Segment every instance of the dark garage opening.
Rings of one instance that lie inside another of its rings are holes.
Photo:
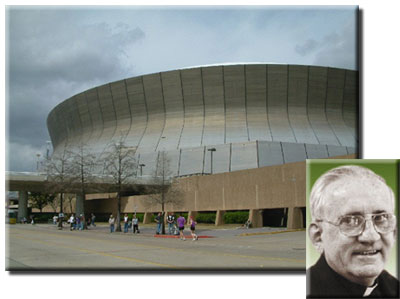
[[[263,212],[263,226],[274,227],[286,227],[287,223],[287,209],[281,208],[277,208],[279,209],[264,209]]]
[[[306,228],[306,207],[301,207],[302,216],[303,224],[303,228]]]

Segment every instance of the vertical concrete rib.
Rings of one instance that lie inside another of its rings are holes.
[[[184,106],[184,128],[183,128],[179,146],[181,148],[196,147],[201,146],[204,129],[204,105],[203,92],[201,68],[197,68],[193,69],[181,70],[182,90]]]
[[[291,128],[289,124],[287,108],[287,67],[283,65],[268,65],[268,72],[268,117],[271,127],[272,137],[274,141],[295,142],[295,139]]]
[[[87,142],[92,148],[100,138],[101,137],[104,125],[103,118],[101,111],[100,104],[97,92],[97,88],[93,88],[85,92],[85,95],[87,99],[88,104],[88,108],[92,122],[93,130],[89,140]]]
[[[146,97],[144,89],[142,76],[138,77],[130,78],[125,80],[126,84],[128,102],[129,102],[131,117],[131,126],[126,138],[126,145],[133,147],[138,147],[141,142],[147,127],[148,121],[148,111],[146,101]]]
[[[267,106],[267,71],[265,65],[247,65],[245,69],[247,74],[245,75],[246,81],[246,116],[248,128],[249,141],[264,140],[272,141],[271,133],[268,121]]]
[[[224,113],[224,144],[228,143],[226,141],[226,102],[225,85],[225,66],[222,66],[222,87],[223,95]]]
[[[303,143],[318,144],[318,141],[309,123],[307,112],[307,95],[308,73],[308,68],[305,66],[289,66],[288,77],[288,114],[290,123],[297,141],[298,142]]]
[[[327,89],[326,112],[327,118],[329,123],[335,134],[339,140],[340,144],[344,146],[355,146],[356,142],[354,137],[349,129],[346,125],[343,119],[343,99],[345,79],[345,70],[338,69],[332,68],[328,68],[328,84]]]
[[[249,142],[246,117],[245,98],[245,80],[244,65],[236,65],[234,66],[225,66],[223,74],[224,76],[225,122],[225,143]]]
[[[82,134],[81,138],[83,143],[87,143],[91,136],[93,130],[93,126],[91,118],[85,93],[81,93],[77,95],[77,103],[78,111],[80,116],[82,127]]]
[[[224,104],[223,81],[223,71],[221,66],[217,67],[212,67],[202,68],[203,76],[204,95],[205,115],[205,119],[203,141],[202,145],[206,145],[225,144],[225,109]]]
[[[72,139],[71,137],[71,142],[76,143],[76,142],[80,143],[84,142],[82,140],[82,122],[80,117],[79,108],[77,101],[77,96],[74,96],[67,101],[68,103],[68,112],[66,112],[70,115],[69,120],[72,123],[70,124]]]
[[[102,152],[105,148],[105,146],[111,142],[115,132],[116,126],[116,116],[114,107],[110,87],[108,83],[97,88],[98,93],[98,97],[100,105],[100,109],[102,114],[103,126],[103,131],[99,139],[96,144],[96,152]]]
[[[318,139],[321,144],[326,144],[339,145],[338,141],[327,121],[325,111],[325,107],[327,75],[327,68],[321,67],[309,67],[308,97],[308,114],[311,125]]]
[[[287,89],[286,94],[287,98],[286,101],[286,112],[288,120],[289,126],[293,134],[293,136],[295,140],[295,142],[298,142],[290,120],[289,113],[289,65],[287,65]]]
[[[203,70],[204,69],[200,68],[201,79],[201,83],[202,99],[203,115],[202,120],[203,118],[202,132],[201,136],[201,140],[200,144],[203,145],[203,141],[205,126],[205,106],[204,91],[204,87]]]
[[[246,123],[247,137],[248,137],[247,141],[250,141],[249,129],[248,122],[248,112],[247,95],[247,88],[246,71],[246,65],[244,65],[243,74],[244,72],[244,87],[245,105],[245,113]]]
[[[183,115],[182,126],[180,131],[178,143],[177,148],[178,150],[180,147],[183,131],[185,127],[186,121],[186,111],[184,94],[183,90],[182,75],[181,71],[179,69],[179,74],[180,90],[182,99]],[[179,156],[179,163],[180,165],[180,154]],[[179,170],[179,165],[178,166],[178,172]]]
[[[163,125],[161,131],[161,133],[158,139],[155,147],[156,152],[158,148],[162,138],[166,138],[166,136],[164,136],[164,132],[166,125],[167,120],[166,113],[166,105],[165,101],[163,84],[162,75],[160,71],[159,76],[160,83],[161,89],[161,94],[162,104],[164,112]],[[162,148],[159,150],[164,151],[166,150],[166,148]]]
[[[161,77],[159,73],[143,76],[143,84],[146,97],[146,101],[148,114],[148,120],[146,129],[142,138],[139,146],[139,150],[155,151],[160,140],[165,123],[165,112],[163,96],[162,91],[161,81]]]
[[[165,113],[165,122],[161,139],[157,147],[157,150],[170,150],[178,148],[180,138],[183,126],[183,119],[184,115],[183,106],[182,90],[179,71],[162,72],[161,75],[162,92],[163,96]]]
[[[182,136],[180,140],[179,147],[183,148],[192,147],[197,147],[201,145],[204,129],[204,108],[203,89],[201,69],[200,68],[181,70],[182,87],[182,91],[184,106],[184,127],[182,131]]]
[[[116,117],[116,128],[113,136],[113,140],[117,141],[125,140],[126,136],[130,129],[131,123],[131,117],[130,108],[126,91],[125,80],[122,80],[110,83],[110,90]]]
[[[357,137],[358,129],[358,91],[359,93],[358,86],[358,72],[354,71],[346,70],[346,75],[344,96],[343,109],[343,113],[344,121],[351,130]]]

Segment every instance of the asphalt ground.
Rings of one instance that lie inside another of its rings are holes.
[[[38,270],[53,271],[62,271],[66,270],[77,271],[174,271],[178,270],[203,271],[234,271],[238,270],[259,271],[297,271],[301,272],[305,270],[305,231],[266,227],[250,229],[240,228],[236,225],[226,225],[218,228],[212,225],[198,225],[195,229],[200,239],[193,242],[189,230],[185,229],[186,242],[178,238],[162,237],[155,235],[155,225],[140,225],[141,234],[137,234],[118,232],[110,233],[108,225],[100,222],[96,227],[91,227],[87,230],[81,231],[70,231],[68,226],[59,231],[56,226],[47,224],[24,224],[6,225],[6,270],[15,271],[33,271]]]

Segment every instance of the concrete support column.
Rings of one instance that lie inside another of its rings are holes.
[[[254,228],[258,227],[262,227],[263,226],[262,211],[263,210],[257,209],[253,209],[249,210],[249,218],[252,224],[253,229]]]
[[[26,191],[19,191],[18,212],[18,217],[17,221],[20,222],[22,218],[24,218],[28,219],[28,192]]]
[[[288,210],[287,229],[294,229],[303,228],[303,221],[302,212],[300,208],[293,207],[289,207]]]
[[[84,197],[80,194],[76,194],[76,203],[75,212],[77,215],[84,214]]]
[[[143,224],[150,224],[152,220],[151,221],[152,215],[152,213],[148,212],[146,212],[144,213]]]
[[[223,217],[225,213],[225,211],[223,210],[217,210],[215,222],[216,227],[217,226],[222,225],[224,224],[224,220]]]

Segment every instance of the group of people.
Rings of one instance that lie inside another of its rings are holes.
[[[175,220],[175,216],[174,212],[169,212],[171,213],[168,213],[166,221],[168,225],[168,232],[170,235],[175,234],[179,231],[180,239],[182,240],[186,240],[185,236],[184,235],[184,230],[186,222],[186,220],[181,213],[178,218]],[[192,215],[191,217],[190,215],[188,223],[190,227],[192,239],[194,241],[198,240],[198,237],[195,232],[195,227],[197,223]],[[160,234],[161,232],[162,226],[162,222],[161,218],[162,214],[158,212],[158,214],[155,219],[155,220],[157,224],[156,234]]]
[[[84,214],[75,214],[77,215],[71,214],[68,220],[67,221],[70,225],[70,230],[84,230],[85,228],[85,223],[86,219]],[[96,226],[95,221],[96,217],[92,212],[86,223],[86,227],[91,226],[95,227]]]
[[[128,233],[130,227],[132,227],[132,232],[133,234],[138,233],[140,233],[139,228],[139,220],[136,215],[137,214],[134,214],[131,221],[130,222],[128,214],[124,214],[124,233]],[[108,221],[110,228],[110,233],[113,233],[115,230],[115,217],[111,214]]]
[[[168,213],[166,221],[168,225],[168,233],[171,235],[179,235],[181,240],[186,240],[184,232],[186,220],[181,213],[176,220],[174,212]],[[128,233],[131,226],[132,228],[132,234],[140,233],[139,226],[139,220],[135,214],[133,215],[132,220],[130,220],[128,214],[124,214],[123,221],[124,224],[123,229],[124,233]],[[195,232],[195,228],[197,223],[192,215],[190,216],[188,222],[191,232],[192,240],[194,241],[198,240],[198,236]],[[157,223],[156,234],[162,234],[162,214],[160,211],[155,218],[155,222]],[[110,233],[113,233],[115,231],[115,227],[116,221],[115,217],[111,214],[108,221],[110,229]]]

